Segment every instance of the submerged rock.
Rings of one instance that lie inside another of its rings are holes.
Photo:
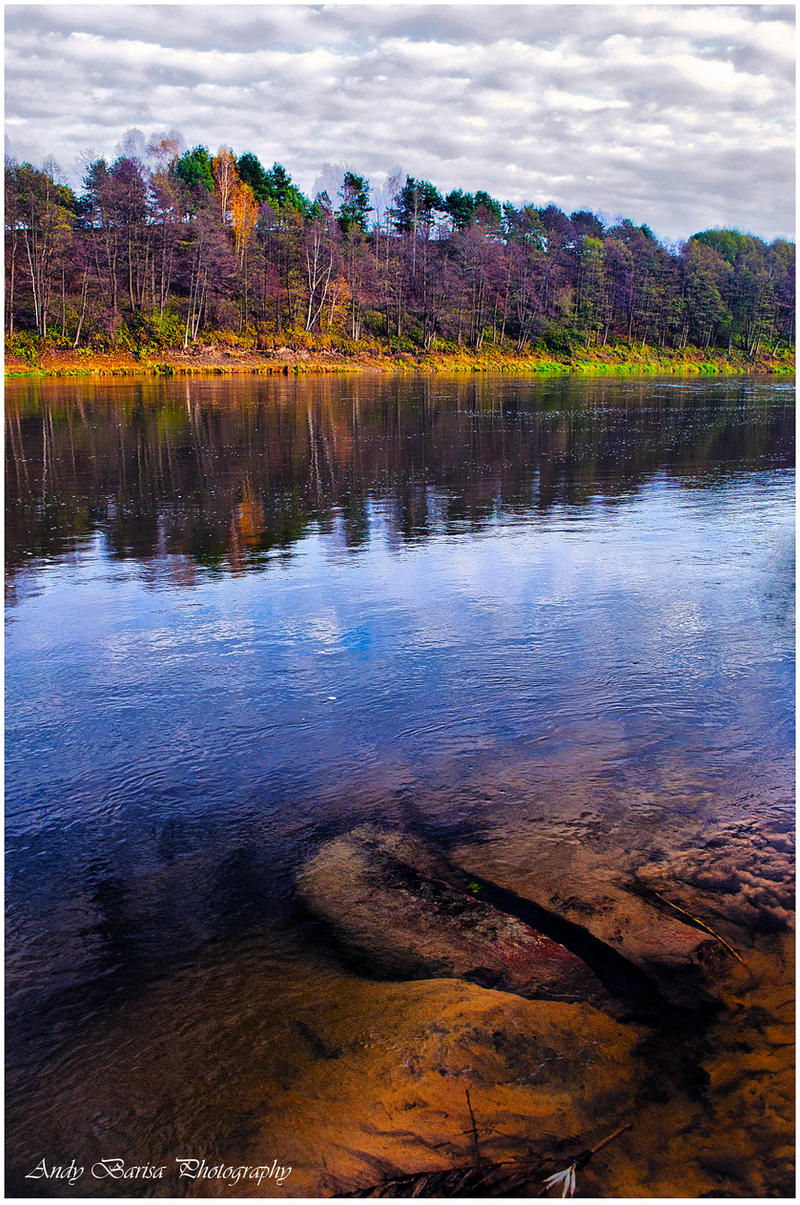
[[[491,884],[495,902],[504,895],[514,896],[523,916],[527,906],[544,911],[598,942],[598,955],[610,962],[615,955],[642,974],[664,1000],[678,1007],[694,1009],[708,1005],[722,977],[737,976],[743,968],[715,936],[692,922],[691,910],[670,907],[669,896],[676,897],[675,885],[658,879],[660,895],[649,887],[641,871],[626,874],[590,849],[567,843],[548,842],[532,862],[524,843],[517,841],[513,847],[496,842],[492,847],[455,850],[454,858],[469,858],[478,878],[483,874]]]
[[[341,947],[373,975],[386,978],[420,978],[455,977],[529,997],[565,1000],[595,1000],[606,996],[598,980],[582,959],[558,942],[480,898],[481,886],[456,870],[457,884],[452,881],[453,871],[425,843],[405,833],[365,826],[326,843],[298,874],[298,891],[309,911],[327,924]]]

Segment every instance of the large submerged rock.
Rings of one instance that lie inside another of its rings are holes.
[[[597,1000],[606,996],[598,980],[582,959],[558,942],[480,898],[481,887],[461,871],[457,884],[452,882],[452,871],[427,844],[406,833],[364,826],[325,844],[298,874],[298,891],[309,911],[328,925],[341,947],[373,975],[386,978],[420,978],[455,977],[529,997],[564,1000]]]
[[[590,847],[549,841],[536,851],[535,860],[528,855],[529,843],[499,840],[486,847],[463,847],[453,852],[454,861],[467,860],[478,878],[482,875],[492,884],[494,899],[514,895],[518,903],[540,909],[595,939],[598,957],[610,963],[617,956],[641,974],[665,1001],[678,1007],[695,1009],[707,1005],[721,978],[738,977],[745,970],[718,938],[691,920],[691,900],[682,907],[675,885],[661,875],[650,890],[647,870],[627,871],[604,858],[598,858]],[[679,906],[670,906],[670,896]],[[698,909],[708,915],[708,907]]]

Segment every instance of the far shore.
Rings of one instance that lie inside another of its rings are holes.
[[[65,350],[48,349],[26,358],[11,353],[5,356],[5,377],[161,377],[207,375],[288,375],[369,372],[392,373],[513,373],[518,374],[733,375],[747,374],[792,375],[795,370],[794,351],[762,352],[751,358],[742,353],[687,347],[679,351],[635,344],[582,348],[560,356],[536,350],[521,354],[492,344],[478,351],[448,348],[394,353],[379,347],[347,354],[333,348],[284,346],[273,350],[252,350],[211,342],[189,348],[140,352],[98,352],[87,349]]]

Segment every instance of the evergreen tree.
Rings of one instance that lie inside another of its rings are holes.
[[[349,170],[344,173],[343,181],[339,196],[341,203],[337,215],[340,227],[344,234],[356,229],[366,233],[368,214],[373,211],[369,203],[369,184],[365,177],[356,174]]]
[[[175,175],[183,182],[190,194],[194,193],[197,188],[201,187],[213,195],[214,189],[214,179],[211,160],[207,148],[203,146],[198,146],[193,149],[185,152],[177,161],[175,168]]]

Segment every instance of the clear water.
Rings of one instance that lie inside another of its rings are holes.
[[[362,376],[333,379],[19,384],[7,389],[6,553],[7,1098],[11,1178],[50,1151],[68,1156],[68,1133],[140,1152],[198,1132],[246,1149],[234,1119],[202,1110],[195,1076],[172,1065],[169,1127],[158,1087],[137,1071],[142,1057],[120,1043],[120,1018],[169,998],[169,985],[183,984],[180,1040],[221,1060],[226,1020],[244,1013],[236,978],[257,972],[276,985],[275,1015],[308,993],[324,961],[293,901],[294,870],[324,838],[368,819],[399,820],[450,845],[491,844],[526,822],[563,822],[588,811],[644,850],[655,823],[713,825],[752,818],[791,828],[793,713],[794,385],[770,380],[390,379]],[[91,1113],[86,1066],[124,1075],[138,1104],[130,1116]],[[239,1046],[214,1073],[236,1079]],[[208,983],[230,971],[230,998]]]

